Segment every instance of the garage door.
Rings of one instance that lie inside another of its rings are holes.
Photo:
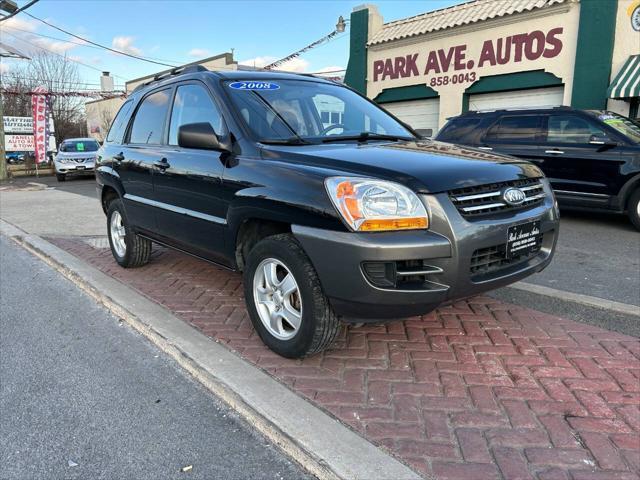
[[[510,108],[530,107],[558,106],[563,104],[563,86],[552,87],[514,91],[489,93],[471,95],[469,99],[469,110],[486,110]]]
[[[381,105],[381,106],[404,122],[408,124],[415,129],[432,129],[434,136],[438,130],[439,102],[439,98],[429,99],[387,103]]]

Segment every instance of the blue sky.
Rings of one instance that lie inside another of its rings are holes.
[[[64,29],[111,47],[177,65],[234,49],[234,59],[259,65],[285,56],[331,32],[339,15],[348,17],[354,6],[361,5],[363,1],[302,1],[298,0],[276,1],[203,1],[146,1],[42,0],[28,10],[32,14]],[[45,35],[59,39],[78,41],[23,14],[19,15],[2,23],[1,41],[12,45],[27,53],[38,47],[57,52],[89,66],[78,65],[83,81],[89,84],[98,82],[101,69],[111,71],[116,77],[116,84],[166,68],[114,54],[98,49],[38,36]],[[348,28],[345,34],[307,53],[287,67],[297,71],[315,72],[334,67],[345,68],[348,58]],[[370,3],[377,5],[386,22],[461,3],[461,0],[427,0],[399,1],[387,0]],[[11,69],[12,62],[3,61],[2,70]],[[19,5],[25,4],[27,0],[18,0]]]

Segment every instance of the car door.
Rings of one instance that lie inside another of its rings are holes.
[[[620,166],[622,162],[620,151],[615,141],[611,139],[602,127],[588,117],[571,112],[559,112],[543,116],[543,130],[542,149],[543,167],[559,199],[567,203],[580,203],[607,204],[611,196],[616,194]],[[597,143],[590,143],[593,136],[598,136]],[[602,143],[602,139],[611,140],[610,144]]]
[[[162,207],[156,210],[156,219],[159,231],[171,244],[212,260],[220,260],[224,245],[224,230],[226,223],[226,205],[222,198],[221,185],[226,153],[210,150],[183,148],[178,145],[178,130],[181,125],[205,122],[210,123],[217,135],[222,136],[227,133],[219,109],[207,87],[201,82],[193,81],[176,86],[168,129],[165,164],[155,165],[154,180],[155,197]]]
[[[491,150],[496,152],[515,156],[539,164],[541,163],[540,155],[539,140],[541,132],[541,118],[539,114],[532,113],[530,114],[511,114],[499,116],[493,125],[489,127],[484,136],[480,140],[479,148],[483,150]]]
[[[155,166],[165,155],[163,141],[172,91],[171,87],[153,91],[146,95],[141,101],[135,112],[121,153],[113,157],[123,186],[125,208],[130,222],[135,228],[152,232],[156,231],[155,212],[155,200],[153,181],[153,177]]]

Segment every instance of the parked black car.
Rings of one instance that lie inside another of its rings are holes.
[[[634,226],[640,230],[640,123],[610,111],[579,110],[568,107],[542,109],[501,110],[481,112],[470,112],[451,119],[436,136],[437,140],[511,155],[533,162],[538,165],[549,179],[561,207],[602,210],[628,214]]]
[[[262,72],[209,72],[197,67],[170,72],[137,89],[122,106],[98,155],[97,174],[98,194],[107,217],[108,236],[115,259],[123,267],[137,267],[148,262],[152,241],[175,248],[228,268],[243,271],[245,298],[252,322],[266,344],[281,355],[295,358],[325,349],[337,335],[341,320],[359,322],[424,314],[445,301],[461,298],[514,282],[543,269],[551,261],[558,233],[558,216],[552,191],[539,168],[527,162],[477,150],[424,140],[374,104],[345,86],[308,76]],[[343,112],[337,125],[321,113],[326,109]]]

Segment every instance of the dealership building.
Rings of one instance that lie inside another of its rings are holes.
[[[385,23],[374,5],[364,5],[353,10],[350,19],[350,53],[345,82],[366,95],[415,128],[432,129],[434,133],[451,117],[470,110],[566,105],[584,109],[606,109],[637,118],[640,92],[640,0],[475,0],[452,7],[428,12],[412,17]]]

